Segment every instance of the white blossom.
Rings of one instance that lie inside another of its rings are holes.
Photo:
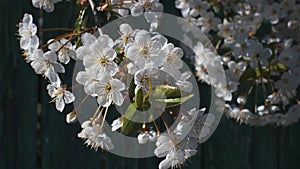
[[[100,147],[100,148],[108,151],[114,149],[114,145],[113,145],[110,137],[105,134],[107,133],[102,132],[98,123],[94,122],[92,122],[88,120],[88,121],[83,122],[81,126],[83,128],[81,132],[79,134],[78,132],[78,137],[83,139],[85,140],[85,144],[87,144],[87,146],[90,146],[96,150]]]
[[[233,82],[235,81],[228,80],[226,85],[220,85],[220,87],[217,87],[215,91],[216,95],[219,97],[225,98],[224,99],[224,100],[229,101],[233,100],[232,99],[232,93],[236,91],[239,84],[238,82]]]
[[[152,64],[158,66],[156,67],[161,66],[166,62],[167,58],[167,57],[163,50],[161,50],[162,46],[161,42],[154,41],[149,33],[145,31],[140,31],[136,34],[134,42],[127,44],[125,48],[125,54],[139,69],[143,69],[144,68],[146,64]]]
[[[165,64],[163,66],[166,68],[177,69],[181,69],[183,65],[183,62],[181,58],[182,58],[184,54],[182,49],[178,47],[173,47],[175,46],[171,43],[170,43],[166,45],[165,45],[163,49],[164,50],[165,50],[167,57]]]
[[[33,49],[37,49],[39,45],[39,39],[37,35],[36,36],[37,31],[37,27],[36,26],[33,22],[33,19],[31,14],[25,13],[23,18],[22,21],[23,22],[20,22],[18,26],[19,26],[18,32],[20,36],[20,45],[21,49],[26,50]]]
[[[187,159],[196,154],[197,150],[196,149],[198,145],[196,139],[190,138],[184,138],[184,140],[180,140],[180,136],[179,138],[176,134],[172,134],[162,133],[158,138],[156,145],[157,146],[154,152],[154,154],[158,157],[166,157],[166,159],[162,161],[159,165],[159,169],[166,169],[172,167],[177,167],[184,163]]]
[[[297,81],[297,77],[293,76],[291,73],[287,72],[283,73],[279,80],[275,83],[276,88],[278,89],[282,89],[286,90],[291,91],[297,88],[298,84]]]
[[[278,58],[279,61],[285,65],[292,68],[296,66],[295,63],[296,65],[296,55],[293,49],[291,48],[287,49],[286,49],[281,52]]]
[[[198,19],[199,23],[199,24],[201,27],[201,31],[205,33],[207,33],[211,30],[217,31],[218,29],[218,24],[222,21],[219,18],[215,17],[213,13],[212,12],[208,12],[203,14],[202,14],[200,18]]]
[[[119,47],[125,47],[126,45],[127,44],[133,41],[134,34],[135,32],[129,24],[124,23],[119,26],[120,34],[120,38],[118,38],[115,42],[115,44]]]
[[[116,131],[122,127],[123,125],[123,120],[122,122],[121,118],[117,118],[117,119],[113,121],[111,125],[112,127],[112,131]]]
[[[157,133],[153,130],[149,131],[142,132],[138,135],[137,139],[139,144],[146,144],[148,142],[152,142],[156,141],[157,137]]]
[[[86,69],[87,68],[92,69],[96,72],[104,72],[109,74],[112,76],[114,75],[119,71],[118,66],[114,61],[117,55],[115,51],[112,47],[113,47],[113,43],[112,39],[108,36],[106,35],[102,35],[97,39],[89,46],[88,47],[88,51],[89,51],[83,59],[83,63]]]
[[[76,80],[79,84],[84,85],[84,90],[86,94],[93,96],[97,96],[96,91],[96,86],[95,84],[99,82],[101,75],[102,74],[97,73],[91,69],[85,69],[85,71],[81,71],[77,73]]]
[[[163,5],[158,1],[160,0],[138,0],[137,3],[136,3],[130,7],[131,15],[134,16],[139,16],[143,14],[143,12],[162,12],[163,10]]]
[[[44,53],[40,50],[38,50],[32,54],[34,55],[32,56],[33,60],[31,63],[32,68],[34,69],[37,74],[41,74],[49,79],[51,83],[57,82],[59,79],[57,73],[64,73],[65,71],[64,67],[59,63],[57,61],[57,56],[55,52],[51,51]]]
[[[264,15],[266,19],[270,20],[270,23],[275,24],[277,24],[279,22],[279,18],[282,17],[283,14],[281,10],[280,4],[276,3],[274,3],[270,5],[266,5],[264,9],[265,9],[265,11]]]
[[[77,47],[76,54],[78,59],[83,60],[86,56],[91,54],[92,53],[92,49],[88,48],[93,44],[94,44],[97,38],[93,35],[89,33],[84,33],[83,35],[82,33],[81,40],[83,45],[78,48]]]
[[[196,17],[200,15],[205,14],[210,7],[210,4],[208,2],[204,1],[191,1],[190,3],[190,7],[191,9],[189,14],[194,17]]]
[[[54,4],[63,0],[32,0],[32,3],[34,7],[42,9],[49,13],[54,11]]]
[[[226,76],[230,78],[232,80],[236,82],[238,82],[238,81],[240,77],[244,72],[246,69],[247,65],[244,61],[243,63],[242,61],[237,63],[233,61],[231,61],[227,64],[229,69],[227,69],[225,73],[226,73]]]
[[[281,1],[280,5],[282,10],[286,12],[291,11],[292,11],[294,7],[296,4],[295,0],[285,0]]]
[[[95,84],[96,93],[98,98],[97,97],[98,104],[102,106],[107,107],[111,105],[111,103],[113,103],[119,106],[123,103],[124,99],[122,94],[121,91],[123,91],[125,88],[125,84],[121,81],[117,79],[114,79],[105,74],[101,74],[99,78],[99,82]]]
[[[181,9],[181,14],[182,12],[183,17],[187,17],[190,11],[190,0],[176,0],[175,2],[175,6],[179,9]]]
[[[62,112],[65,106],[65,104],[69,104],[72,103],[75,99],[75,98],[74,94],[67,90],[66,91],[66,86],[61,86],[61,81],[59,80],[55,82],[48,85],[47,88],[49,96],[53,99],[52,100],[51,102],[55,102],[56,104],[56,109],[61,112]]]
[[[61,63],[68,64],[71,58],[75,60],[77,59],[76,56],[76,50],[75,52],[74,47],[71,42],[70,42],[66,39],[62,39],[59,41],[55,41],[52,39],[48,41],[49,46],[48,47],[50,50],[58,53],[58,59]]]
[[[193,88],[193,86],[191,82],[187,80],[192,76],[192,73],[188,71],[187,71],[183,73],[182,72],[180,79],[177,80],[176,83],[179,87],[182,90],[187,92],[191,92]]]

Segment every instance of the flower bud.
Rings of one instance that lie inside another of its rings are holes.
[[[141,133],[139,134],[137,140],[138,138],[138,143],[141,144],[145,144],[149,141],[149,137],[147,133]]]
[[[289,29],[297,29],[299,26],[299,22],[296,20],[292,20],[288,22],[287,25]]]
[[[76,113],[74,111],[70,112],[70,113],[66,115],[66,121],[68,124],[72,124],[78,121]]]
[[[243,105],[245,105],[247,101],[247,98],[244,96],[239,96],[237,99],[237,103]]]

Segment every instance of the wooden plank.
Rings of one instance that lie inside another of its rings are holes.
[[[280,147],[277,147],[276,137],[277,135],[275,126],[267,126],[263,127],[250,127],[253,128],[251,138],[251,148],[249,153],[250,155],[251,168],[253,169],[260,168],[269,169],[273,169],[277,168],[277,166],[279,159],[277,159],[277,149]]]
[[[1,1],[0,12],[1,16],[0,21],[0,35],[1,57],[2,59],[0,65],[0,82],[1,80],[0,91],[0,168],[4,169],[8,168],[12,169],[19,168],[29,169],[36,168],[36,155],[35,151],[36,143],[36,120],[37,80],[29,65],[25,64],[22,58],[16,34],[17,29],[16,25],[23,16],[23,11],[32,11],[32,8],[26,3],[15,0],[9,1]]]
[[[299,122],[289,127],[282,127],[278,129],[278,139],[277,137],[278,143],[278,148],[279,148],[278,152],[278,156],[280,160],[280,164],[277,169],[287,169],[285,168],[292,169],[299,169],[300,167],[299,158],[300,160],[300,124]]]
[[[195,168],[199,169],[203,168],[202,165],[202,158],[203,160],[202,151],[202,143],[201,145],[199,144],[198,150],[197,154],[190,159],[186,161],[183,168],[190,169],[195,169]]]
[[[101,164],[101,152],[95,152],[84,145],[82,140],[77,138],[77,134],[81,129],[79,124],[73,125],[68,125],[65,121],[65,113],[58,113],[55,109],[53,105],[46,105],[47,103],[43,105],[43,111],[42,132],[43,130],[42,139],[42,169],[52,169],[54,168],[59,169],[70,168],[74,169],[78,168],[83,168],[92,169],[97,168],[101,169],[103,164]],[[44,97],[45,100],[49,98]]]
[[[228,120],[224,116],[214,134],[204,143],[202,147],[203,161],[203,168],[208,169],[222,169],[226,168],[231,169],[235,168],[238,169],[250,169],[251,164],[249,160],[249,153],[251,150],[251,134],[252,128],[244,125],[240,125],[232,120]]]

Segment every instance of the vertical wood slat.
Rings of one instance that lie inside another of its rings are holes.
[[[275,169],[280,159],[277,158],[277,149],[279,148],[277,144],[276,139],[277,134],[276,131],[276,127],[267,126],[265,127],[251,127],[252,129],[251,142],[251,150],[248,152],[250,155],[249,161],[252,169],[258,168],[271,169]]]
[[[282,127],[278,129],[278,139],[280,146],[278,150],[278,154],[280,158],[281,162],[281,165],[276,168],[279,169],[299,169],[300,167],[300,140],[300,124],[298,121],[298,123],[288,127]]]
[[[208,169],[221,169],[227,168],[246,169],[250,169],[250,164],[248,160],[249,153],[250,149],[250,144],[251,128],[244,126],[240,126],[236,123],[223,118],[215,132],[203,145],[202,148],[203,168]]]
[[[1,54],[0,71],[0,153],[0,169],[13,169],[22,168],[27,169],[36,168],[36,154],[35,150],[36,142],[36,121],[37,79],[29,65],[25,64],[21,54],[16,34],[17,29],[16,25],[23,16],[24,12],[32,11],[32,7],[28,3],[24,3],[17,0],[12,0],[8,1],[1,1],[0,10],[1,17],[0,20],[0,50]]]

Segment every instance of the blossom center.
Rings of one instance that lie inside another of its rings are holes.
[[[145,2],[144,6],[145,8],[149,8],[152,7],[152,2]]]
[[[28,30],[22,32],[21,35],[22,36],[26,36],[31,37],[32,35],[32,31],[30,29],[26,29]]]
[[[176,57],[174,55],[170,54],[169,54],[167,58],[167,63],[171,64],[172,63],[176,61]]]
[[[54,95],[56,96],[56,97],[61,95],[65,93],[64,92],[63,89],[60,89],[56,91]]]
[[[62,55],[67,53],[67,49],[64,47],[62,48],[58,51],[59,56],[60,55]]]
[[[124,44],[127,44],[130,40],[130,36],[124,36],[123,39]]]
[[[106,86],[107,91],[110,92],[112,89],[111,83],[110,85],[109,82]]]
[[[143,49],[142,47],[141,54],[143,57],[147,57],[147,56],[149,53],[149,48],[148,47],[144,47]]]
[[[104,67],[105,67],[109,64],[109,60],[107,58],[103,57],[99,60],[98,59],[98,63]]]

